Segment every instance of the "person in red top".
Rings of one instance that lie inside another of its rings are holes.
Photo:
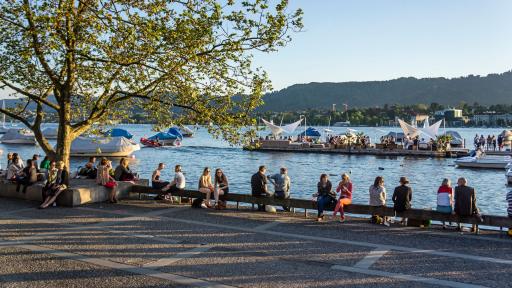
[[[437,197],[437,206],[436,211],[443,213],[450,214],[452,213],[453,207],[453,188],[451,187],[451,183],[449,179],[445,178],[442,183],[440,187],[438,188]],[[443,223],[443,229],[446,229],[446,226],[444,220]]]
[[[338,185],[336,191],[338,193],[340,193],[340,197],[337,202],[335,209],[334,208],[333,218],[336,217],[337,212],[339,211],[340,213],[340,222],[344,222],[345,221],[344,210],[344,206],[346,205],[350,205],[352,201],[352,194],[353,188],[352,183],[348,174],[344,173],[343,175],[342,173],[342,179]]]

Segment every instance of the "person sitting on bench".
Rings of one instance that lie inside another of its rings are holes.
[[[458,186],[455,188],[454,197],[454,203],[455,201],[454,210],[454,214],[458,216],[459,218],[463,217],[467,217],[476,216],[481,222],[482,220],[479,210],[476,204],[476,193],[474,188],[467,186],[467,181],[464,177],[460,177],[457,182]],[[471,232],[476,232],[476,225],[472,224]],[[457,226],[457,230],[461,230],[460,220]]]
[[[184,191],[186,184],[186,180],[184,174],[183,174],[181,165],[176,165],[175,168],[175,175],[173,181],[167,185],[162,189],[162,192],[168,192],[163,195],[164,199],[169,200],[173,199],[171,197],[172,194],[177,192]],[[158,195],[161,197],[162,195]]]
[[[39,208],[42,209],[46,209],[55,202],[57,198],[62,192],[66,190],[69,185],[69,175],[64,165],[64,161],[57,161],[56,166],[57,170],[56,179],[50,190],[47,193],[46,198]]]
[[[16,181],[17,185],[16,192],[19,192],[21,186],[23,186],[22,191],[22,193],[26,193],[26,191],[27,187],[32,185],[37,182],[37,170],[35,166],[34,165],[34,161],[30,159],[26,160],[27,166],[23,169],[21,174],[17,176],[16,177]]]
[[[327,174],[321,174],[320,179],[317,185],[317,192],[312,196],[316,197],[317,207],[318,211],[317,220],[319,222],[323,220],[324,216],[323,212],[324,212],[325,208],[335,202],[336,197],[336,193],[332,191],[332,184],[329,180]]]
[[[117,181],[132,181],[137,180],[135,173],[133,173],[130,169],[128,165],[128,159],[126,158],[121,158],[120,163],[116,168],[114,172],[114,179]]]
[[[171,183],[167,181],[163,181],[161,178],[161,171],[166,168],[164,163],[159,163],[157,169],[153,171],[151,180],[152,188],[157,189],[161,189],[167,186],[167,185]]]
[[[290,194],[289,192],[291,183],[290,178],[287,173],[287,168],[283,167],[282,167],[279,174],[275,174],[273,175],[268,177],[269,181],[274,185],[274,197],[278,199],[286,199],[290,198]],[[283,210],[288,211],[290,211],[290,208],[286,206],[283,206]]]
[[[268,197],[269,195],[267,188],[267,178],[265,174],[266,170],[266,166],[260,166],[257,173],[253,174],[251,178],[251,184],[252,196],[257,197]],[[257,204],[258,206],[258,211],[265,211],[265,205]]]

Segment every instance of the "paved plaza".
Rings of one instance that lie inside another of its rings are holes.
[[[480,236],[435,228],[425,229],[411,227],[372,225],[365,219],[350,217],[346,223],[331,221],[316,223],[313,216],[304,220],[304,214],[254,212],[249,209],[219,211],[202,209],[192,209],[188,206],[132,200],[115,205],[95,204],[74,208],[57,207],[45,210],[36,210],[37,203],[17,200],[0,199],[0,287],[252,287],[510,287],[512,279],[512,240],[503,233],[484,231]]]

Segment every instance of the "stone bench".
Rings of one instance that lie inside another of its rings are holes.
[[[70,187],[61,193],[57,199],[57,204],[60,206],[65,206],[72,207],[90,203],[94,203],[108,201],[110,190],[102,186],[96,184],[95,180],[87,179],[70,179]],[[43,182],[39,182],[27,187],[26,193],[16,192],[16,184],[6,180],[0,180],[0,197],[24,199],[27,200],[42,202],[42,194]],[[127,182],[119,181],[116,190],[116,194],[119,199],[128,198],[134,184]],[[136,182],[136,185],[148,185],[148,179],[142,179]]]

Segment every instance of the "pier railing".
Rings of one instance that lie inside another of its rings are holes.
[[[396,213],[397,217],[405,217],[416,220],[427,220],[471,224],[495,227],[503,228],[504,227],[512,227],[512,219],[504,216],[486,215],[481,215],[483,222],[477,217],[458,217],[457,215],[447,214],[427,209],[410,209],[401,213]],[[303,209],[306,217],[308,210],[317,210],[316,202],[311,200],[290,198],[288,199],[279,199],[271,197],[257,197],[246,194],[240,194],[230,193],[224,196],[224,200],[237,203],[237,209],[240,203],[258,204],[262,205],[285,206],[294,208]],[[373,207],[368,205],[356,204],[352,204],[345,207],[345,212],[353,214],[368,215],[391,216],[395,216],[395,212],[393,207]],[[145,194],[157,194],[161,191],[147,186],[134,185],[132,188],[132,193]],[[176,193],[172,196],[195,198],[204,198],[204,194],[198,191],[192,190],[186,190]],[[328,211],[332,211],[335,206],[325,208]]]

